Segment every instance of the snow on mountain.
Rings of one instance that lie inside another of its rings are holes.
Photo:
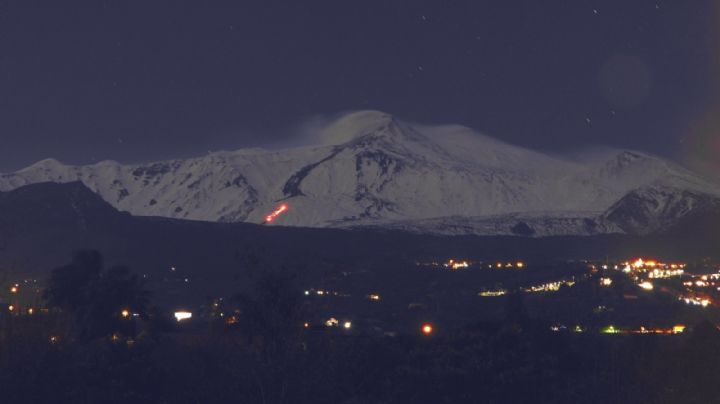
[[[651,227],[673,219],[667,215],[683,215],[686,209],[653,209],[668,199],[680,207],[691,194],[711,199],[720,198],[720,187],[664,159],[633,151],[619,151],[598,162],[580,162],[563,159],[504,143],[461,126],[433,126],[409,124],[382,112],[363,111],[345,115],[318,131],[313,145],[279,150],[251,149],[214,153],[203,157],[133,165],[107,161],[87,166],[69,166],[49,158],[15,173],[0,175],[0,190],[9,190],[31,183],[81,181],[115,207],[135,215],[158,216],[211,221],[262,223],[266,215],[284,202],[290,209],[271,224],[296,226],[331,227],[382,226],[425,232],[455,234],[513,234],[536,235],[640,231],[645,222]],[[644,196],[629,203],[627,198],[641,190]],[[642,213],[619,213],[628,209]]]
[[[627,194],[612,206],[604,213],[603,218],[607,222],[615,223],[623,232],[635,234],[646,234],[672,226],[678,219],[686,216],[695,211],[705,211],[720,207],[720,198],[701,193],[680,189],[657,186],[637,189]]]

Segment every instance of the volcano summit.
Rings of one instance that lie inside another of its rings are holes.
[[[127,165],[108,160],[89,166],[70,166],[48,158],[22,170],[0,176],[0,191],[8,191],[31,183],[80,181],[118,209],[140,216],[159,216],[193,220],[260,223],[279,206],[286,203],[288,211],[271,225],[318,227],[379,227],[440,234],[503,234],[534,235],[622,233],[642,234],[660,230],[693,211],[720,205],[720,186],[666,159],[635,151],[617,150],[588,161],[567,160],[505,143],[459,125],[433,126],[405,123],[384,112],[362,111],[344,115],[317,132],[312,145],[276,150],[254,148],[208,154],[204,157]]]

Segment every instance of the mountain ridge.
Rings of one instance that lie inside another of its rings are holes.
[[[594,234],[598,232],[625,232],[642,233],[651,230],[615,222],[633,215],[611,215],[609,210],[626,196],[644,189],[666,190],[642,200],[651,205],[669,189],[683,197],[720,198],[720,187],[674,163],[646,153],[622,150],[599,162],[574,162],[508,144],[459,125],[432,126],[406,123],[388,114],[375,111],[362,111],[344,115],[317,131],[315,144],[278,150],[252,149],[213,153],[203,157],[124,165],[111,160],[87,166],[65,165],[54,159],[46,159],[16,172],[0,175],[0,190],[10,190],[32,183],[81,181],[117,209],[141,216],[155,216],[208,221],[262,223],[266,215],[283,202],[290,207],[274,224],[309,227],[415,226],[416,231],[446,234],[447,218],[466,218],[469,226],[455,226],[468,234],[506,234],[507,226],[487,225],[495,218],[527,217],[535,221],[535,235],[575,234]],[[688,214],[686,210],[655,210],[635,206],[649,214]],[[665,226],[678,218],[668,217],[645,221]],[[573,222],[565,220],[576,212],[585,212]],[[599,222],[588,231],[587,220]],[[428,223],[445,222],[436,229]]]

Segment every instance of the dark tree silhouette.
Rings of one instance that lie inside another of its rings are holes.
[[[94,286],[99,280],[103,267],[103,259],[99,252],[95,251],[80,251],[74,255],[71,263],[53,270],[49,286],[46,290],[44,296],[47,300],[50,306],[65,308],[71,311],[77,311],[89,305],[92,298],[92,290]]]
[[[91,339],[117,333],[121,333],[128,336],[134,336],[134,327],[133,312],[145,318],[149,294],[135,275],[131,274],[127,268],[115,267],[105,270],[101,254],[96,251],[81,251],[75,254],[71,263],[53,270],[49,284],[44,294],[49,306],[63,310],[74,317],[77,337],[83,339]]]
[[[266,267],[263,272],[255,272],[252,276],[253,280],[251,289],[244,293],[238,294],[233,299],[239,307],[239,320],[233,327],[246,342],[253,359],[252,379],[261,403],[289,403],[290,391],[297,391],[301,365],[305,355],[302,335],[304,306],[299,289],[294,286],[293,277],[287,268],[271,269]]]

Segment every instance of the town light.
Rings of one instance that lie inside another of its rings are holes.
[[[610,325],[602,330],[603,333],[612,334],[619,333],[619,330],[617,329],[612,325]]]
[[[346,321],[343,323],[343,327],[346,329],[350,329],[352,327],[352,323],[350,321]]]
[[[10,288],[10,292],[14,294],[18,292],[18,287],[19,286],[15,285]]]
[[[125,318],[129,317],[130,313],[129,310],[125,309],[123,309],[121,313],[121,315],[124,319]]]
[[[178,322],[192,318],[192,313],[187,311],[176,311],[174,314],[174,316]]]
[[[434,332],[432,324],[428,323],[424,323],[421,328],[421,332],[425,335],[430,335]]]
[[[653,284],[650,282],[646,281],[638,284],[639,287],[645,290],[653,290],[654,288]]]

